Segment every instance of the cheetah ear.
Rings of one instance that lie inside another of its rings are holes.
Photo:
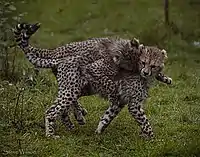
[[[146,49],[144,45],[142,44],[140,44],[138,48],[139,50],[139,54],[145,53],[146,51],[145,52]]]
[[[139,40],[140,39],[133,38],[130,42],[131,46],[134,47],[139,48],[140,43]]]
[[[143,49],[145,46],[142,44],[141,43],[138,47],[139,49]]]
[[[167,57],[167,53],[166,50],[162,49],[164,50],[161,50],[162,54],[164,55],[164,59],[165,59],[169,58]]]

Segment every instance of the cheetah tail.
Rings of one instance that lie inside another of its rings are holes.
[[[15,41],[18,42],[21,40],[21,33],[25,30],[30,26],[30,24],[24,23],[19,23],[21,24],[17,24],[15,27],[15,28],[12,29],[14,34]]]
[[[28,41],[31,36],[39,29],[41,24],[39,23],[31,24],[23,23],[19,23],[21,24],[17,24],[13,30],[13,31],[15,38],[16,41],[18,45],[23,50],[25,54],[27,59],[36,67],[43,68],[50,68],[55,67],[60,63],[61,59],[49,59],[51,58],[46,59],[39,56],[40,53],[36,53],[41,51],[41,49],[39,49],[29,46],[29,45]]]
[[[42,23],[34,23],[36,24],[31,24],[27,29],[27,34],[31,36],[32,35],[40,28],[41,24]]]
[[[39,28],[40,27],[40,23],[31,24],[25,23],[21,23],[17,24],[13,30],[15,40],[20,47],[21,41],[22,43],[22,39],[25,33],[26,35],[27,33],[26,37],[29,36],[28,38],[30,38],[30,36],[36,32]]]
[[[29,39],[40,27],[40,23],[35,23],[37,24],[32,24],[23,32],[22,32],[20,36],[22,38],[19,38],[18,42],[18,46],[19,46],[23,49],[27,47],[28,47],[29,43]]]

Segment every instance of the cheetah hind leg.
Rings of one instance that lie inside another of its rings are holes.
[[[78,104],[79,106],[83,116],[86,116],[88,114],[88,110],[87,112],[86,108],[82,107],[82,106],[79,102]]]
[[[74,104],[73,109],[74,116],[77,121],[79,125],[84,125],[86,122],[84,116],[88,115],[87,114],[87,110],[84,108],[82,106],[78,101],[77,104]]]
[[[75,128],[74,124],[70,121],[69,113],[65,111],[64,112],[61,116],[61,121],[64,125],[68,131],[70,131],[74,129]]]
[[[73,130],[75,127],[73,123],[72,123],[70,119],[68,111],[67,113],[66,110],[63,112],[63,115],[62,113],[60,117],[63,124],[64,124],[68,131],[69,130]],[[50,108],[55,108],[58,104],[58,100],[56,99],[53,104],[55,104]]]
[[[86,109],[82,107],[80,103],[77,104],[79,105],[75,105],[71,106],[70,112],[73,112],[74,116],[77,121],[79,125],[84,125],[86,122],[84,116],[87,115],[87,111]],[[61,115],[61,120],[64,125],[66,126],[67,130],[73,130],[74,128],[74,124],[70,123],[68,122],[70,122],[69,119],[69,114],[65,112],[64,112],[62,116]]]

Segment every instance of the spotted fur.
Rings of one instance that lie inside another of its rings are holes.
[[[155,77],[156,76],[163,70],[164,66],[164,62],[167,56],[166,51],[161,50],[155,47],[148,47],[146,52],[143,52],[140,56],[139,64],[139,68],[141,72],[140,75],[127,72],[130,74],[124,73],[120,73],[121,77],[119,80],[115,81],[116,86],[117,88],[117,92],[119,95],[119,103],[115,103],[118,105],[111,105],[105,112],[100,121],[96,130],[97,133],[102,133],[105,129],[118,114],[127,103],[129,112],[135,119],[137,121],[141,128],[141,135],[149,138],[153,137],[153,133],[152,128],[148,119],[144,112],[143,105],[144,101],[148,98],[148,91]]]
[[[105,92],[100,92],[104,90],[107,91],[114,91],[109,95],[114,95],[114,100],[112,96],[108,99],[112,102],[118,100],[115,96],[116,96],[116,85],[111,81],[106,81],[110,79],[109,75],[102,75],[100,74],[105,73],[105,69],[99,72],[99,67],[105,64],[105,65],[112,62],[101,62],[101,59],[107,57],[112,61],[120,68],[131,71],[134,74],[138,66],[138,61],[140,50],[146,52],[146,49],[140,49],[138,43],[129,40],[119,39],[99,38],[95,40],[90,40],[83,42],[77,42],[69,44],[64,47],[52,50],[40,49],[32,47],[28,44],[28,40],[31,34],[25,32],[22,36],[22,40],[19,45],[25,53],[31,63],[33,63],[35,66],[48,68],[57,67],[57,77],[59,89],[58,90],[58,97],[56,103],[47,110],[46,115],[46,132],[47,136],[54,135],[54,126],[56,118],[60,116],[63,121],[69,128],[73,128],[73,124],[71,122],[69,118],[68,113],[70,106],[79,106],[77,99],[84,94],[94,94],[94,91],[101,94],[104,94],[109,97]],[[91,82],[94,73],[95,80],[102,79],[101,83],[88,83],[87,79]],[[77,119],[79,124],[84,123],[83,117],[78,115]],[[95,71],[93,67],[94,65],[98,65],[96,70]],[[83,72],[84,76],[83,79],[79,79]],[[84,74],[92,74],[92,77],[86,75]],[[101,91],[99,87],[103,87]],[[110,75],[111,77],[116,75]],[[79,112],[80,115],[83,113]]]

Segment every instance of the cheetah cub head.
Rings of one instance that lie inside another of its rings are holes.
[[[162,50],[159,49],[159,48],[152,46],[146,46],[140,45],[141,54],[139,58],[139,62],[138,66],[140,73],[142,77],[147,78],[145,77],[155,76],[162,71],[164,67],[164,63],[167,58],[167,53],[164,49]]]

